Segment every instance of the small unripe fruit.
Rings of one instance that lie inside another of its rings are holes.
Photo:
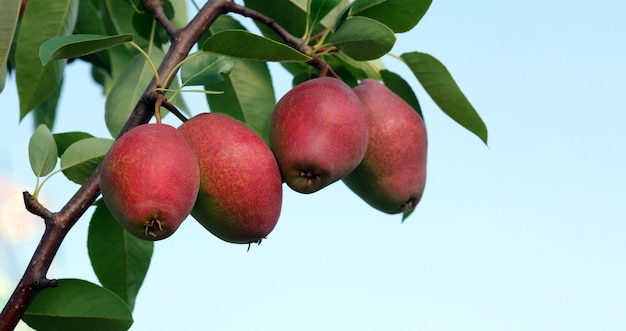
[[[361,161],[367,147],[368,135],[367,118],[362,104],[348,85],[338,79],[327,77],[320,77],[297,85],[283,96],[276,105],[270,121],[270,145],[278,161],[284,179],[289,187],[301,193],[312,193],[340,179],[352,171]]]
[[[174,127],[163,124],[144,124],[129,130],[114,143],[102,162],[102,169],[100,177],[100,186],[104,202],[117,221],[130,233],[139,238],[152,241],[166,238],[173,234],[190,213],[196,198],[199,186],[199,168],[193,152],[181,134]]]

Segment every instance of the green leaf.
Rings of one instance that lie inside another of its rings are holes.
[[[39,177],[42,177],[48,174],[55,168],[57,161],[57,146],[52,134],[46,125],[41,124],[36,129],[30,139],[28,148],[29,152],[29,161],[34,174]]]
[[[96,1],[90,0],[82,0],[79,4],[79,12],[76,24],[74,34],[91,34],[108,35],[101,15],[104,16],[106,14],[100,12],[100,6],[97,5]]]
[[[58,157],[61,157],[69,146],[78,141],[83,139],[90,138],[94,137],[90,134],[85,132],[67,132],[63,133],[52,134],[56,143],[58,150]]]
[[[114,29],[114,32],[108,34],[121,34],[132,33],[134,36],[134,41],[139,45],[144,47],[150,42],[135,30],[133,24],[133,17],[137,9],[142,9],[137,0],[136,2],[138,7],[134,8],[130,1],[110,0],[105,0],[106,10],[108,13],[106,19],[109,19]]]
[[[5,85],[6,75],[6,66],[17,25],[21,0],[0,0],[0,92],[2,91]]]
[[[263,37],[243,30],[223,30],[209,37],[202,46],[202,50],[233,57],[252,60],[281,62],[286,61],[297,61],[306,62],[311,60],[311,57],[296,50],[291,47],[268,38]]]
[[[136,238],[123,229],[111,214],[103,202],[99,201],[91,219],[89,227],[87,247],[93,269],[101,284],[115,293],[128,304],[132,311],[136,296],[143,282],[148,269],[153,252],[154,242]]]
[[[329,13],[335,9],[345,1],[341,0],[308,0],[309,8],[309,23],[311,26],[315,26],[321,22]]]
[[[137,54],[133,60],[126,66],[126,70],[119,75],[115,80],[105,103],[105,123],[112,137],[117,137],[152,79],[154,78],[154,74],[149,64],[143,56]],[[157,66],[163,60],[164,52],[157,48],[153,48],[150,56]]]
[[[72,181],[78,184],[82,184],[92,174],[106,154],[114,141],[110,139],[98,138],[87,138],[78,141],[69,146],[61,156],[61,168],[65,176]]]
[[[384,68],[384,65],[381,60],[361,61],[356,61],[344,53],[340,52],[336,52],[324,57],[326,58],[331,66],[336,72],[342,69],[350,73],[350,75],[359,80],[370,78],[380,80],[379,68]],[[343,74],[341,78],[344,78]]]
[[[306,0],[296,2],[288,0],[244,0],[245,6],[256,11],[260,12],[273,19],[276,23],[295,36],[303,36],[305,32],[306,12]],[[279,37],[270,29],[265,25],[255,21],[255,23],[265,36],[278,40]]]
[[[217,94],[207,95],[208,102],[212,111],[225,113],[247,124],[253,129],[267,142],[269,126],[269,120],[275,104],[275,98],[270,73],[266,63],[246,60],[238,60],[229,75],[224,75],[224,80],[218,83],[205,86],[205,90],[224,91],[224,94]]]
[[[63,86],[62,82],[58,87],[54,94],[53,94],[41,104],[32,111],[34,116],[34,124],[36,128],[40,124],[46,124],[51,130],[54,126],[56,117],[58,102],[61,94],[62,86]]]
[[[133,34],[125,34],[113,36],[98,35],[92,34],[77,34],[68,36],[61,36],[50,39],[43,43],[39,52],[41,61],[44,65],[53,60],[65,58],[74,58],[101,51],[120,45],[133,39]]]
[[[86,34],[109,35],[103,21],[104,17],[109,15],[105,13],[104,7],[104,3],[98,0],[98,3],[92,0],[86,1],[82,0],[79,4],[79,9],[78,16],[74,32],[74,34]],[[79,57],[83,60],[93,64],[92,70],[102,70],[107,73],[111,73],[111,61],[109,56],[109,52],[97,52]]]
[[[104,76],[104,94],[108,96],[113,88],[116,81],[118,81],[120,76],[125,75],[128,68],[128,64],[137,56],[136,50],[133,49],[133,52],[129,51],[126,47],[117,47],[107,50],[110,61],[110,70],[106,76]]]
[[[40,331],[82,331],[86,330],[93,331],[118,331],[128,330],[133,322],[132,315],[127,305],[111,291],[84,280],[76,279],[59,279],[60,286],[52,288],[47,288],[37,295],[22,318],[30,327]]]
[[[447,69],[439,60],[428,54],[418,52],[404,53],[401,56],[417,78],[426,91],[437,105],[449,116],[458,123],[477,136],[487,145],[488,134],[486,125],[456,83]]]
[[[429,8],[432,0],[355,0],[351,9],[351,15],[356,15],[368,17],[376,20],[390,27],[395,33],[399,33],[408,31],[418,24]]]
[[[161,45],[166,43],[170,40],[168,35],[161,25],[157,23],[152,15],[144,11],[139,12],[134,12],[132,19],[132,25],[136,34],[148,40],[150,40],[154,27],[153,44],[156,45]],[[173,14],[173,9],[169,1],[164,1],[163,4],[166,15],[169,19]]]
[[[421,115],[422,118],[424,118],[417,98],[410,85],[399,75],[388,70],[381,70],[380,73],[384,83],[389,89],[399,96]]]
[[[302,72],[293,76],[292,82],[292,86],[296,86],[309,80],[320,77],[317,73],[313,72]]]
[[[187,12],[187,0],[168,0],[169,3],[170,1],[174,11],[174,15],[171,19],[172,23],[178,28],[182,28],[186,25],[188,21]]]
[[[403,213],[401,221],[401,223],[405,223],[403,222],[414,212],[416,208],[412,208],[404,212]]]
[[[29,0],[24,13],[18,38],[16,53],[16,79],[20,104],[20,119],[51,96],[57,89],[61,82],[66,61],[58,61],[42,66],[38,55],[41,44],[51,38],[71,34],[75,25],[78,8],[78,0]]]
[[[222,56],[206,52],[201,52],[193,55],[183,65],[181,69],[181,81],[184,86],[203,85],[208,85],[223,81],[222,74],[229,74],[236,62],[236,60],[230,57]]]
[[[343,23],[331,37],[329,42],[336,46],[342,51],[355,60],[363,61],[377,59],[389,52],[392,48],[396,40],[395,35],[391,29],[385,25],[375,20],[369,18],[356,16],[348,19]]]
[[[0,94],[4,88],[6,84],[7,70],[7,65],[3,65],[5,66],[0,67]]]

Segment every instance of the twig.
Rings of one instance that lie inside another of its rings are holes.
[[[164,107],[174,115],[180,120],[185,123],[188,119],[181,113],[179,109],[168,100],[165,97],[161,96],[162,98],[162,106]]]
[[[305,41],[299,38],[294,36],[281,26],[275,22],[275,20],[263,14],[246,7],[231,2],[227,9],[230,12],[236,13],[249,18],[253,19],[262,23],[270,28],[280,36],[286,43],[299,51],[312,57],[312,59],[307,63],[318,69],[323,73],[327,73],[336,78],[340,78],[325,61],[323,61]]]
[[[145,10],[154,17],[157,22],[162,26],[170,38],[172,40],[175,36],[177,30],[173,23],[168,19],[164,11],[163,4],[163,0],[142,0],[141,2]]]

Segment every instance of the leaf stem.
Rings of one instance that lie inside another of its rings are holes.
[[[156,82],[156,86],[159,87],[161,86],[161,81],[159,75],[159,73],[154,63],[148,54],[138,45],[133,41],[131,41],[127,42],[141,53],[149,64],[154,74],[154,75]]]
[[[190,55],[178,63],[176,65],[172,70],[172,71],[168,73],[164,80],[164,84],[168,85],[171,84],[173,77],[184,64],[185,63],[190,60],[195,58],[207,52],[202,51],[198,51]],[[181,87],[185,86],[186,82],[181,82]]]
[[[405,64],[406,64],[406,61],[400,56],[390,52],[388,53],[387,54],[387,55],[400,61]]]

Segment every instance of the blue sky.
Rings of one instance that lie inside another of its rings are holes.
[[[435,1],[416,29],[400,36],[393,52],[424,51],[442,60],[489,127],[489,148],[438,110],[406,68],[391,58],[384,58],[389,67],[403,75],[419,94],[429,134],[428,177],[426,192],[415,213],[402,225],[398,215],[390,216],[371,209],[339,182],[313,195],[302,195],[285,188],[283,211],[277,227],[263,243],[246,254],[246,247],[221,242],[189,219],[172,238],[157,243],[150,271],[137,299],[132,330],[284,330],[578,330],[626,330],[626,217],[623,206],[626,199],[625,111],[626,53],[624,42],[626,2],[620,1],[443,1]],[[85,65],[70,66],[56,131],[85,130],[107,137],[105,125],[93,119],[103,115],[103,105],[98,88],[89,84]],[[26,151],[31,129],[30,117],[17,126],[17,95],[11,82],[0,97],[5,113],[0,128],[2,133],[0,171],[30,191],[34,185]],[[62,278],[83,278],[96,282],[86,254],[87,216],[68,234],[50,276]],[[15,247],[1,246],[0,256],[7,276],[16,281],[35,247],[37,235]],[[78,188],[60,177],[47,184],[44,193],[57,210]],[[207,110],[200,96],[186,95],[194,114]],[[276,90],[279,97],[289,88],[278,66],[271,67],[277,69]]]

